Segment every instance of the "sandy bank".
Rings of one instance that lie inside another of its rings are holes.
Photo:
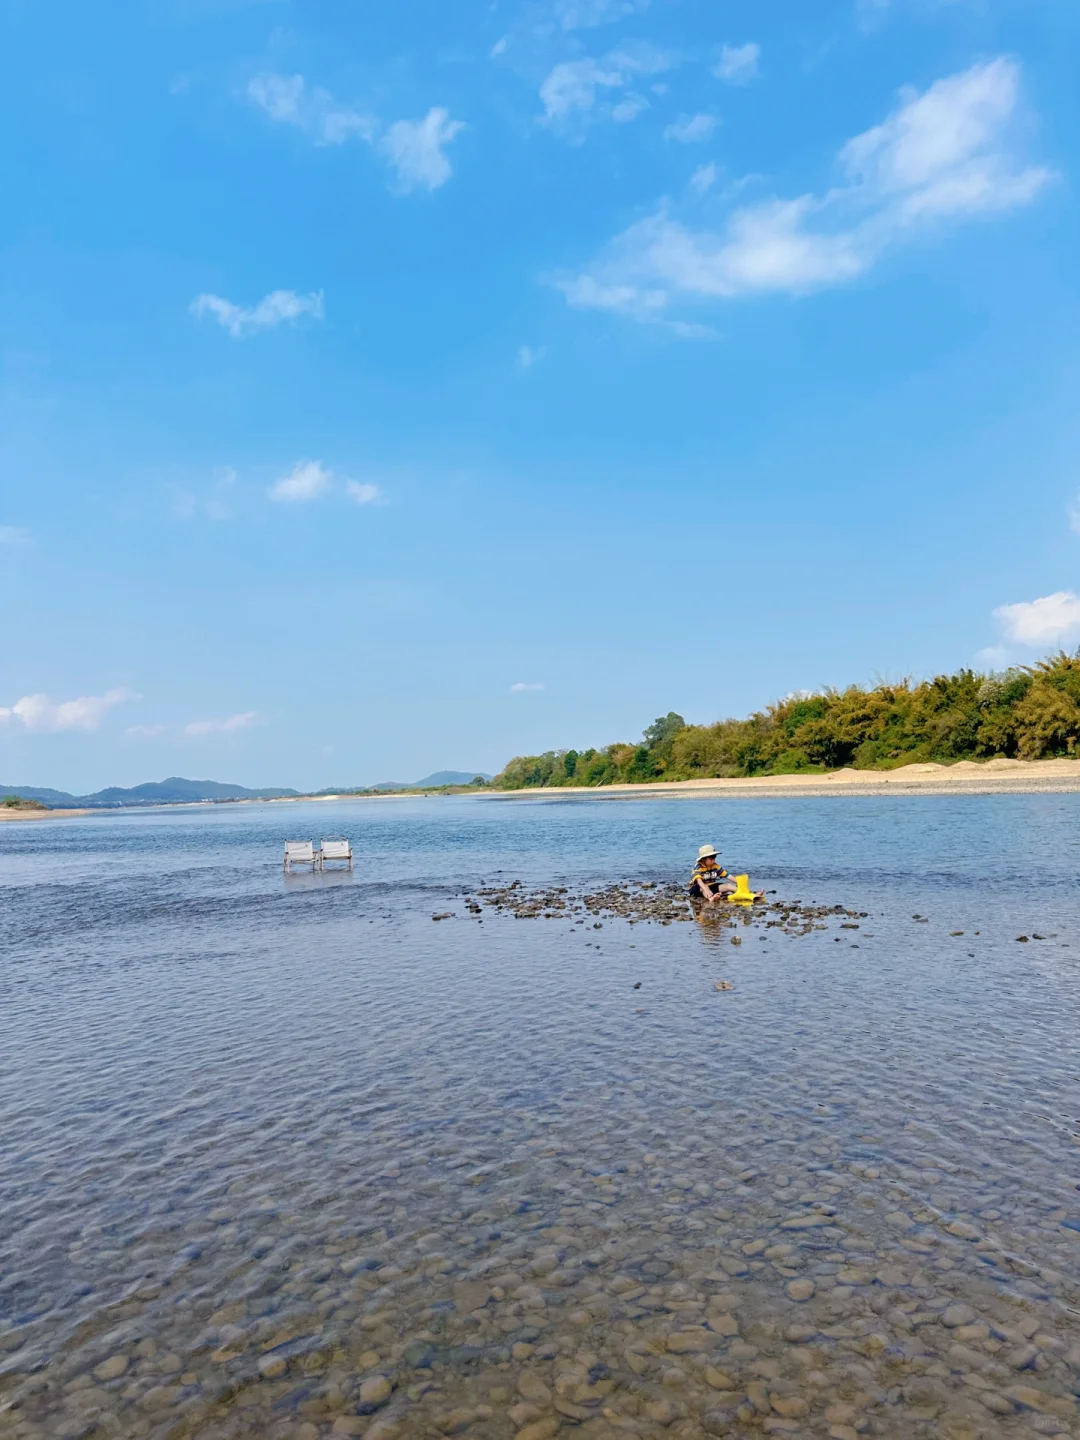
[[[572,796],[699,796],[706,794],[784,796],[807,794],[872,795],[887,793],[952,794],[1034,793],[1080,791],[1080,760],[1058,759],[1027,761],[1000,758],[984,762],[961,761],[949,766],[934,763],[912,764],[889,771],[859,771],[849,768],[826,774],[771,776],[731,779],[697,779],[678,782],[519,790],[501,793],[508,796],[556,799]]]
[[[30,808],[12,808],[0,806],[0,821],[40,820],[47,819],[64,819],[94,813],[88,809],[48,809],[42,810]]]

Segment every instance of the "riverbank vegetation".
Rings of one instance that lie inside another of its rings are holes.
[[[1062,652],[1034,665],[991,675],[967,669],[928,680],[792,695],[745,719],[729,719],[706,725],[689,724],[674,711],[654,721],[638,743],[615,743],[600,749],[550,751],[540,755],[514,757],[492,783],[499,789],[598,785],[714,777],[823,773],[846,767],[870,770],[889,769],[916,762],[946,763],[1002,757],[1028,759],[1080,755],[1080,656]]]

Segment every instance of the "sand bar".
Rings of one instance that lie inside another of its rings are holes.
[[[64,819],[96,813],[88,809],[54,809],[16,808],[0,806],[0,821],[11,821],[57,819]]]
[[[685,781],[519,790],[501,793],[506,796],[557,799],[572,796],[683,796],[689,798],[710,794],[787,797],[799,795],[965,794],[1080,792],[1080,760],[1058,759],[1031,761],[997,758],[985,762],[961,761],[949,766],[933,763],[912,764],[887,771],[863,771],[847,768],[824,774],[804,774],[725,779],[694,779]]]

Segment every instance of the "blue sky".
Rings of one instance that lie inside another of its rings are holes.
[[[405,0],[378,8],[337,0],[117,0],[107,7],[10,0],[2,6],[0,281],[0,780],[83,790],[174,774],[303,787],[414,778],[440,766],[497,768],[513,753],[630,738],[670,707],[700,722],[748,711],[794,689],[1029,660],[1080,637],[1080,324],[1076,174],[1080,11],[1073,0],[731,0]]]

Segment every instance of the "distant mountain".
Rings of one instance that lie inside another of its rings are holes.
[[[93,794],[78,796],[52,789],[29,786],[0,786],[0,797],[10,793],[37,800],[52,808],[114,808],[218,800],[266,799],[298,796],[301,792],[292,789],[272,788],[255,790],[240,786],[211,781],[194,781],[179,777],[171,777],[161,782],[151,782],[129,788],[109,787]]]
[[[434,788],[443,786],[466,785],[471,783],[473,779],[479,776],[485,781],[489,781],[493,777],[481,771],[438,771],[414,783],[410,788]]]
[[[468,785],[478,776],[486,782],[490,780],[491,776],[481,771],[439,771],[415,782],[394,782],[390,781],[380,782],[367,788],[377,791],[392,791],[412,789],[437,788],[447,786]]]
[[[28,786],[0,786],[0,800],[9,795],[17,795],[23,798],[37,800],[51,808],[61,808],[72,807],[77,804],[75,797],[67,793],[53,789]]]
[[[212,781],[189,780],[182,777],[171,777],[160,782],[150,782],[128,788],[110,787],[94,793],[80,796],[48,788],[22,785],[0,786],[0,799],[11,794],[38,801],[51,808],[120,808],[196,802],[286,798],[298,798],[303,792],[286,788],[250,789],[242,786]],[[436,788],[444,786],[467,785],[477,776],[488,782],[492,777],[481,771],[439,771],[415,782],[384,782],[367,788],[379,791]]]

